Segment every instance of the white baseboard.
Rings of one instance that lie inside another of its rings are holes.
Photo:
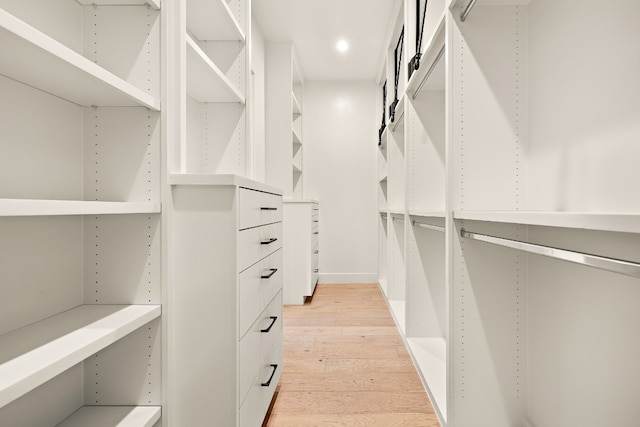
[[[378,273],[355,273],[357,274],[349,273],[321,273],[319,276],[319,284],[342,284],[365,283],[378,283]]]

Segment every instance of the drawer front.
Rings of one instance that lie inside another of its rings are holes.
[[[264,367],[270,365],[267,361],[274,345],[279,341],[281,346],[282,334],[282,294],[280,291],[278,294],[260,316],[255,321],[241,340],[239,346],[239,385],[238,389],[241,405],[248,399],[251,388],[264,382],[269,378],[263,379],[264,375]],[[279,368],[282,368],[281,363]]]
[[[281,196],[248,189],[239,188],[239,229],[244,229],[261,225],[282,221],[282,200]]]
[[[276,388],[279,382],[282,370],[282,333],[280,333],[277,344],[273,347],[271,352],[262,365],[254,383],[252,383],[245,399],[240,408],[239,425],[242,427],[254,427],[262,425]]]
[[[282,247],[282,222],[239,231],[238,235],[238,272],[241,272]]]
[[[316,248],[319,247],[319,233],[320,233],[319,229],[316,229],[311,231],[311,246],[312,248]]]
[[[283,249],[278,250],[239,274],[239,339],[243,336],[249,328],[272,300],[275,295],[282,289],[283,283],[283,265],[282,261]]]

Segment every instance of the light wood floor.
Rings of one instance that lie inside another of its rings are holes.
[[[286,306],[284,310],[284,367],[278,391],[263,427],[360,426],[374,427],[413,426],[440,427],[439,423],[380,291],[377,285],[325,285],[319,284],[311,301],[302,306]]]

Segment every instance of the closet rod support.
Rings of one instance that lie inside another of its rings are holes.
[[[411,225],[421,228],[432,230],[434,231],[445,232],[445,227],[438,226],[424,223],[420,222],[414,220]]]
[[[465,8],[460,15],[460,19],[463,23],[465,21],[469,14],[471,10],[477,1],[478,0],[470,0],[466,7]]]
[[[526,252],[575,263],[599,269],[626,275],[640,279],[640,264],[634,262],[568,250],[509,239],[471,232],[462,229],[460,233],[462,237],[510,248]]]
[[[438,53],[435,59],[425,74],[421,81],[419,85],[414,92],[411,99],[415,99],[428,79],[443,56],[445,52],[445,46],[443,46]]]

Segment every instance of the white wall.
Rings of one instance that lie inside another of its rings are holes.
[[[320,283],[330,283],[377,282],[377,235],[376,220],[377,204],[376,181],[377,149],[376,110],[377,100],[375,83],[331,82],[310,82],[305,85],[303,118],[304,180],[304,197],[320,200]]]
[[[265,127],[265,41],[261,31],[255,20],[256,19],[252,19],[251,40],[251,67],[253,82],[248,83],[253,86],[254,92],[253,104],[252,108],[253,120],[253,178],[258,181],[265,182],[265,136],[266,132]]]

